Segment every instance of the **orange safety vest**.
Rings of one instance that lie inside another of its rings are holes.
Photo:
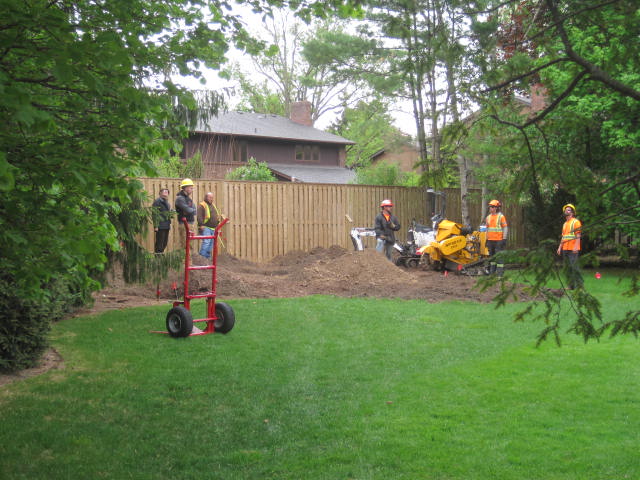
[[[573,250],[575,245],[579,238],[579,234],[581,233],[581,228],[582,224],[577,218],[573,218],[564,223],[562,231],[562,250]],[[580,250],[580,246],[578,243],[578,250]]]
[[[503,228],[507,226],[507,222],[505,216],[501,213],[496,213],[498,214],[488,215],[486,219],[487,227],[487,240],[498,241],[503,240]]]

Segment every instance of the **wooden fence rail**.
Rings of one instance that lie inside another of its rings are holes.
[[[223,229],[224,250],[235,257],[256,262],[263,262],[292,251],[309,251],[317,246],[327,248],[335,245],[350,249],[352,245],[349,233],[352,227],[372,227],[381,201],[387,197],[395,203],[394,211],[402,226],[398,236],[399,240],[405,241],[406,231],[412,219],[428,225],[433,212],[439,209],[441,198],[421,187],[403,187],[236,181],[210,180],[195,180],[193,199],[196,204],[202,201],[206,192],[212,192],[217,209],[231,219]],[[169,178],[141,178],[150,205],[164,186],[170,190],[169,202],[173,208],[181,179]],[[446,194],[446,217],[460,222],[460,199],[457,189],[447,189]],[[169,238],[168,251],[180,248],[179,235],[184,235],[184,230],[174,218]],[[479,198],[472,201],[471,209],[473,222],[482,217],[483,209]],[[148,232],[141,240],[141,244],[149,251],[153,251],[153,227],[149,224]],[[368,247],[374,247],[374,239],[368,238],[364,244]],[[513,238],[517,240],[518,227],[511,227]],[[507,218],[512,219],[506,211]]]

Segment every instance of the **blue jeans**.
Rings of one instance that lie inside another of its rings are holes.
[[[213,239],[203,239],[202,242],[199,253],[202,256],[206,258],[211,258],[212,251],[213,245]],[[213,235],[214,231],[213,229],[207,227],[203,227],[201,235]]]
[[[385,240],[378,238],[377,237],[376,244],[376,251],[383,253],[384,253],[388,260],[392,260],[392,255],[393,244],[388,244]]]

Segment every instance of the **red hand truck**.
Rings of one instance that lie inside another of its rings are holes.
[[[174,301],[173,306],[166,316],[166,323],[167,333],[173,337],[182,337],[211,334],[216,332],[225,334],[233,329],[235,322],[235,315],[231,306],[223,302],[216,302],[217,266],[218,244],[221,229],[229,220],[224,217],[216,227],[212,235],[196,235],[189,228],[187,221],[183,217],[182,222],[185,229],[185,239],[184,299]],[[191,265],[190,258],[190,241],[212,239],[213,243],[212,252],[212,260],[210,265]],[[211,290],[205,293],[191,294],[189,290],[189,272],[199,270],[211,270]],[[191,299],[206,298],[207,308],[207,318],[193,319],[190,307]],[[204,328],[194,327],[196,323],[201,324]]]

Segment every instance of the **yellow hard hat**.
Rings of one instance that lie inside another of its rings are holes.
[[[569,207],[573,210],[573,214],[576,215],[577,215],[577,212],[575,206],[572,204],[567,204],[562,207],[562,210],[563,214],[565,210],[568,206]]]
[[[188,186],[194,186],[194,182],[190,179],[188,178],[186,178],[181,181],[180,188],[182,188]]]

